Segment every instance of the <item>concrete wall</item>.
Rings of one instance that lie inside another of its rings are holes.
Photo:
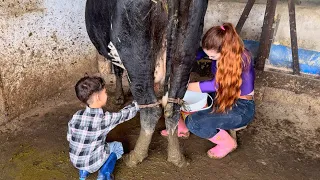
[[[71,88],[79,77],[83,76],[85,72],[97,72],[96,52],[87,35],[84,22],[85,0],[66,0],[62,1],[52,0],[10,0],[10,1],[0,1],[0,69],[1,67],[0,84],[0,125],[35,106],[41,101],[67,88]]]
[[[320,28],[320,6],[314,5],[316,2],[303,1],[300,5],[296,5],[297,36],[298,34],[299,57],[300,65],[303,69],[303,72],[316,75],[320,75],[320,35],[318,32]],[[281,45],[281,47],[275,46],[271,49],[270,61],[267,61],[266,67],[271,67],[290,71],[292,62],[291,55],[290,45],[290,39],[289,20],[288,7],[287,3],[279,2],[276,11],[276,16],[280,19],[278,28],[275,35],[274,44],[275,45]],[[214,25],[219,25],[225,22],[230,22],[236,25],[246,4],[245,2],[237,2],[230,0],[221,1],[215,0],[210,0],[208,10],[205,21],[205,30]],[[253,7],[245,24],[240,35],[244,39],[259,42],[262,28],[265,11],[266,3],[256,3]],[[259,44],[253,46],[252,43],[248,45],[254,48],[249,50],[256,51]]]

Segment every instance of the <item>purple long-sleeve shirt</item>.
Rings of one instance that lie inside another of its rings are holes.
[[[251,93],[254,89],[255,71],[254,73],[253,60],[251,54],[247,49],[246,49],[244,53],[242,54],[243,62],[247,62],[247,56],[251,57],[250,58],[250,66],[248,67],[243,67],[243,71],[241,75],[242,79],[242,83],[240,88],[241,92],[241,95],[247,95]],[[215,77],[211,80],[203,81],[200,82],[200,88],[202,92],[215,92],[217,88]],[[206,55],[202,49],[200,49],[197,54],[197,55],[196,59],[199,60],[206,56]],[[218,61],[214,60],[213,59],[211,70],[214,75],[216,74],[217,69],[216,62]]]

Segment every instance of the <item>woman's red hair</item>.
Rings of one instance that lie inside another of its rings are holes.
[[[247,62],[243,62],[242,55],[244,51],[244,45],[242,41],[231,23],[224,23],[223,26],[216,26],[209,29],[204,36],[202,40],[202,48],[209,50],[215,50],[219,53],[221,53],[221,57],[217,62],[217,70],[215,78],[217,90],[216,89],[215,110],[217,112],[224,112],[229,109],[231,109],[236,100],[239,98],[241,92],[240,87],[242,83],[242,79],[241,76],[243,68],[247,66],[250,62],[250,58]]]

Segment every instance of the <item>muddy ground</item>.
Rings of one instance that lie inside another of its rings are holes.
[[[228,180],[282,180],[286,179],[295,180],[315,180],[320,179],[320,110],[319,97],[305,94],[298,94],[287,90],[257,85],[256,90],[257,111],[254,122],[246,129],[239,132],[238,136],[239,148],[222,160],[214,160],[207,157],[205,152],[214,145],[207,140],[191,135],[189,139],[180,141],[182,150],[190,162],[189,166],[185,168],[178,168],[166,161],[167,153],[167,140],[159,135],[159,131],[164,128],[164,120],[160,119],[151,143],[148,158],[135,168],[127,168],[122,160],[117,163],[115,171],[116,180],[161,180],[165,179],[182,180],[188,179],[197,180],[211,180],[215,179]],[[71,86],[70,90],[56,96],[47,101],[37,108],[30,111],[0,128],[0,180],[67,180],[78,179],[78,171],[69,163],[68,150],[68,144],[66,140],[67,124],[72,115],[79,109],[84,107],[76,99]],[[138,137],[140,128],[139,115],[135,119],[117,126],[108,136],[108,141],[122,141],[126,152],[132,150]],[[122,108],[112,104],[113,90],[110,90],[107,110],[114,111]],[[87,179],[91,180],[95,179],[97,174],[93,174]],[[127,102],[130,101],[130,95],[126,90]]]

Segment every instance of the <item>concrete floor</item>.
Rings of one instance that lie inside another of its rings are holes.
[[[316,93],[298,88],[293,88],[291,77],[286,79],[273,73],[268,75],[258,76],[256,86],[256,114],[255,119],[246,129],[238,132],[239,148],[223,159],[219,160],[208,159],[205,152],[214,145],[208,141],[191,135],[189,139],[180,141],[181,146],[191,165],[185,168],[178,168],[166,161],[166,155],[167,140],[159,135],[159,131],[164,128],[164,120],[160,119],[151,143],[148,158],[135,168],[127,168],[121,159],[117,164],[115,171],[116,180],[151,180],[174,179],[211,180],[215,179],[228,180],[234,179],[245,180],[283,180],[287,179],[294,180],[318,180],[320,175],[320,100]],[[67,124],[72,115],[79,109],[84,107],[77,100],[71,86],[70,90],[51,98],[36,108],[13,120],[5,126],[0,127],[0,179],[7,180],[69,180],[78,178],[78,171],[69,163],[68,150],[68,144],[66,140]],[[134,119],[118,126],[108,135],[108,141],[123,141],[126,153],[133,149],[140,131],[139,116]],[[112,111],[120,109],[122,107],[112,105],[112,98],[111,98],[106,109]],[[96,174],[92,174],[88,179],[92,180],[96,178]],[[277,81],[269,81],[276,76]],[[128,102],[131,96],[126,96]],[[109,97],[113,94],[111,89]]]

